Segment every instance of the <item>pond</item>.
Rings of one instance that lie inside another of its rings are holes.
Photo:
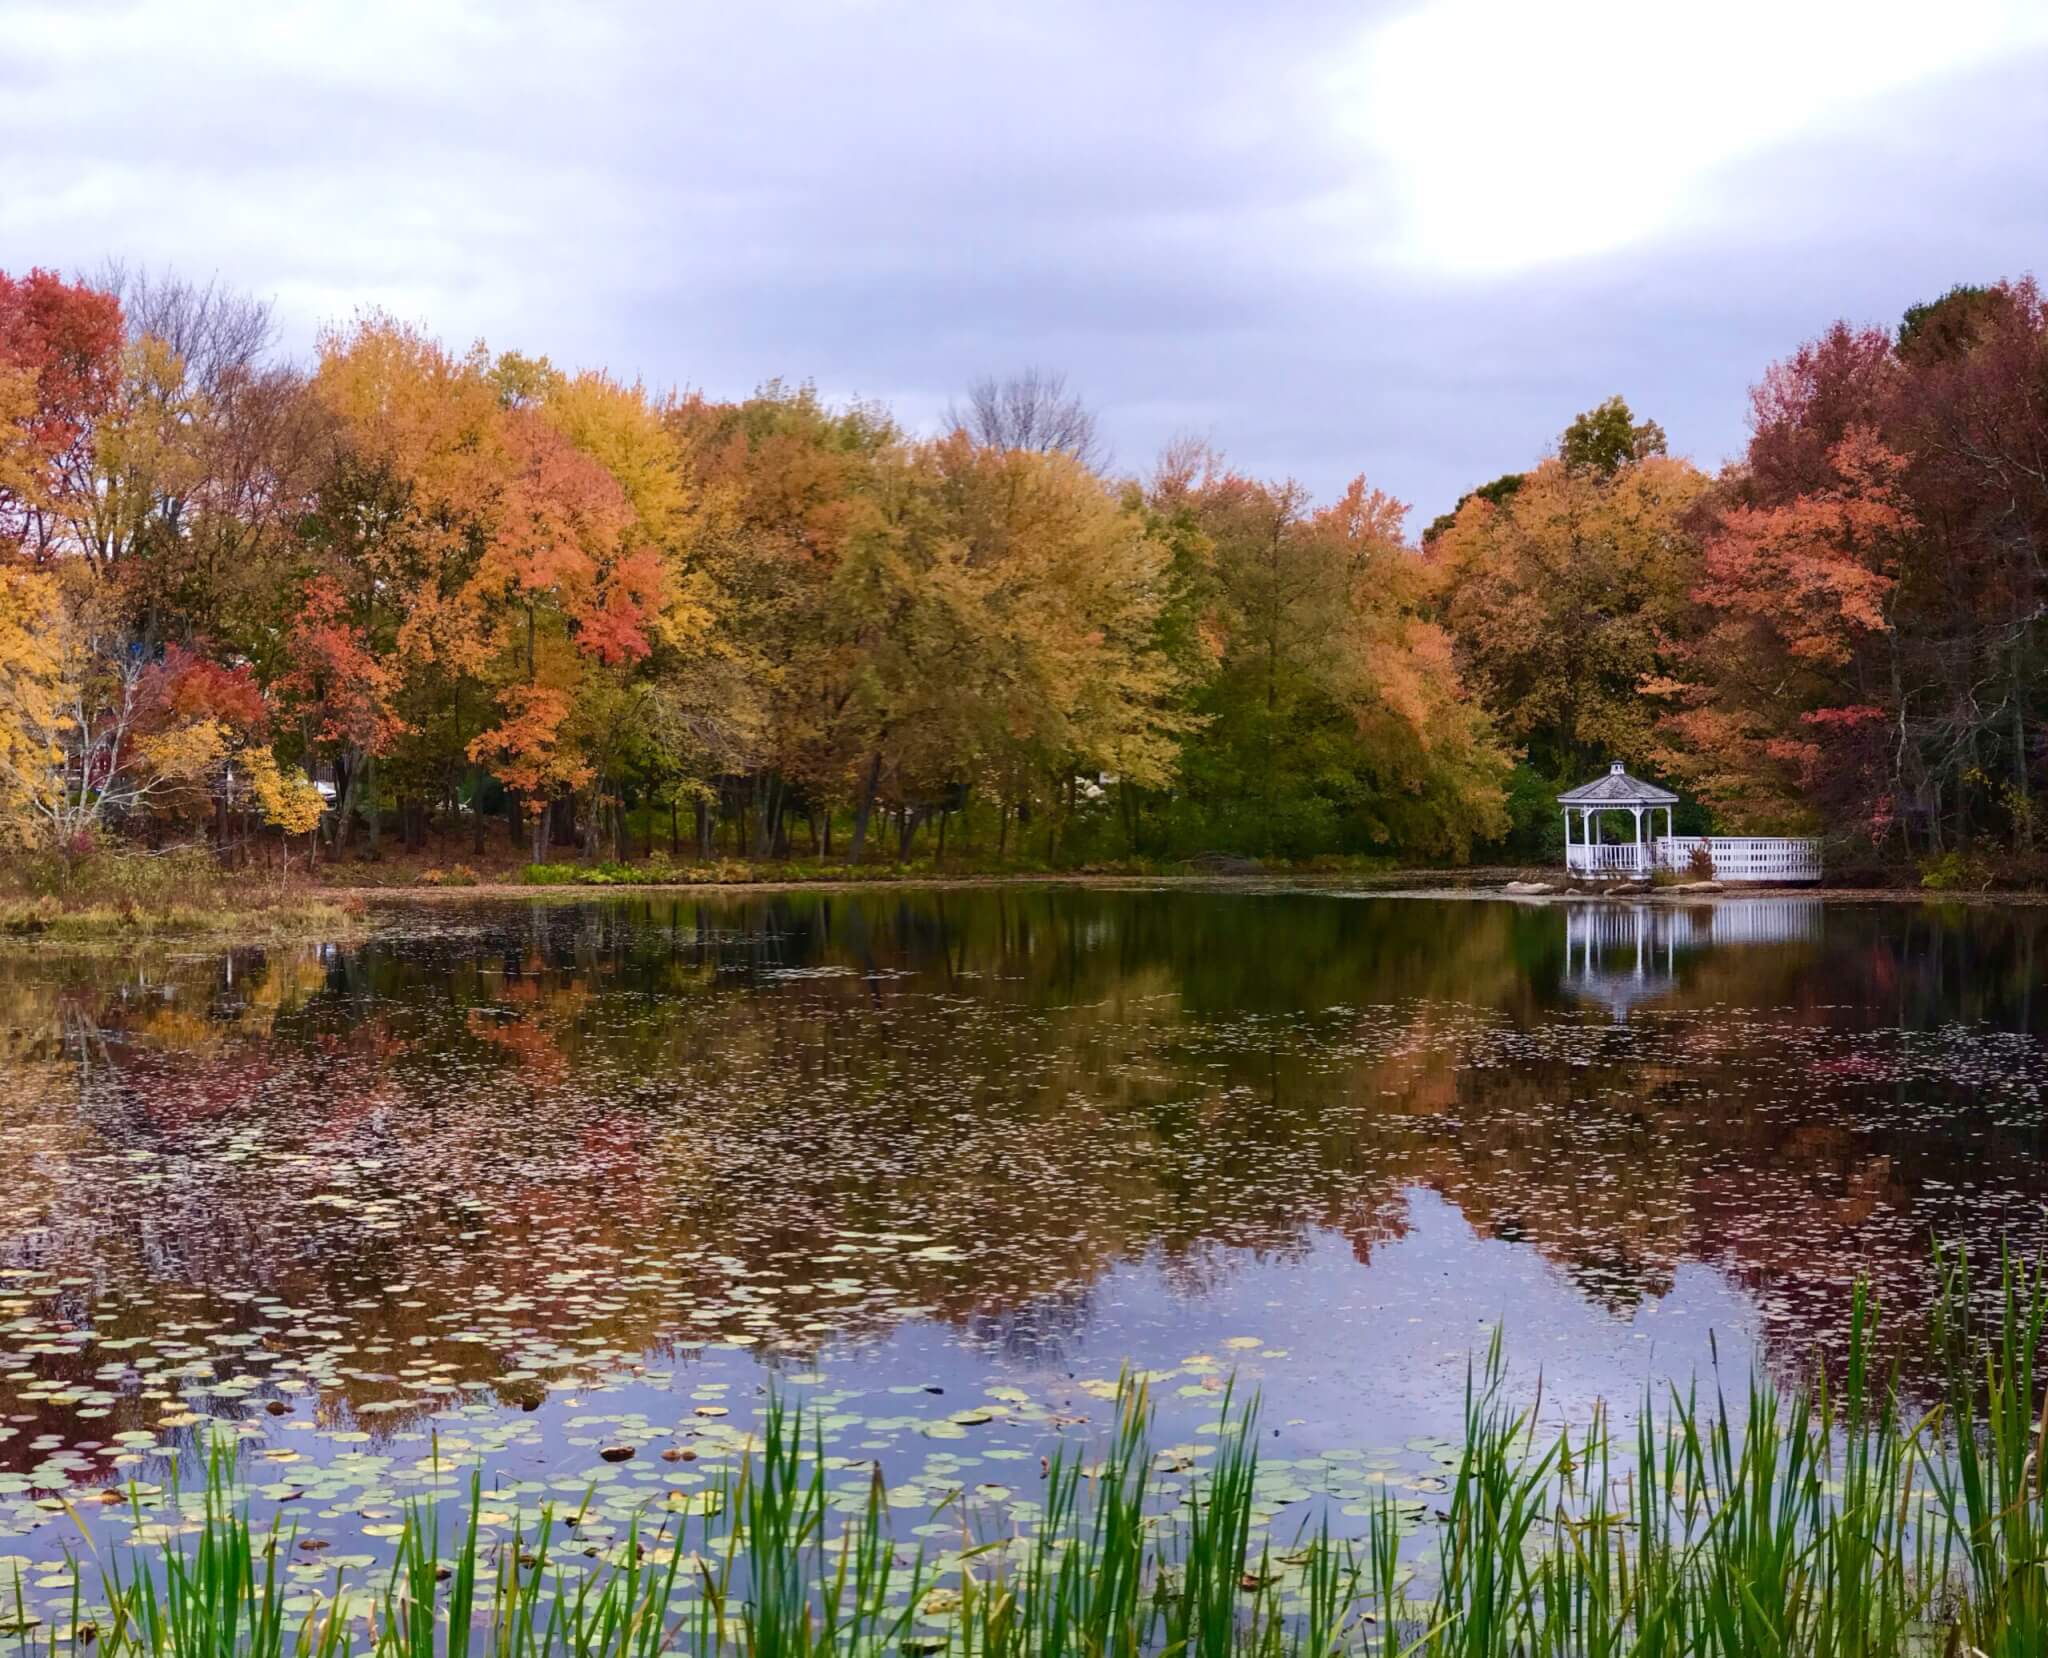
[[[1937,1236],[1986,1255],[2043,1244],[2044,909],[1837,903],[1782,895],[1686,905],[1531,903],[1303,890],[1027,886],[390,904],[360,940],[287,949],[0,955],[0,1561],[56,1612],[80,1532],[120,1546],[173,1533],[172,1463],[232,1437],[256,1504],[290,1514],[308,1578],[379,1557],[409,1496],[465,1489],[473,1468],[502,1507],[580,1503],[598,1540],[727,1467],[772,1394],[802,1405],[847,1467],[878,1462],[909,1530],[959,1488],[1027,1506],[1050,1443],[1099,1430],[1126,1366],[1150,1380],[1164,1442],[1199,1457],[1228,1387],[1258,1394],[1267,1518],[1321,1498],[1341,1518],[1390,1489],[1419,1509],[1438,1491],[1470,1359],[1500,1326],[1516,1385],[1559,1420],[1700,1373],[1797,1372],[1841,1343],[1859,1275],[1879,1292],[1909,1386]]]

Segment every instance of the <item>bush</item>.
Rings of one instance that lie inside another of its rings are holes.
[[[1983,859],[1974,855],[1952,850],[1922,863],[1920,877],[1921,888],[1931,891],[1980,891],[1991,886],[1996,874]]]
[[[600,885],[640,884],[651,878],[649,874],[629,864],[618,862],[607,862],[589,865],[560,863],[526,865],[521,878],[524,884],[540,886]]]

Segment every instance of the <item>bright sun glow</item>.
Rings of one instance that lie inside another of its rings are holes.
[[[1680,220],[1696,224],[1712,204],[1700,199],[1717,168],[1833,122],[1913,83],[1994,59],[2019,44],[2048,39],[2048,5],[2039,0],[1952,0],[1932,12],[1921,0],[1717,0],[1711,5],[1659,0],[1575,0],[1569,5],[1516,0],[1433,0],[1371,34],[1340,88],[1350,122],[1392,169],[1401,215],[1400,257],[1428,267],[1476,274],[1589,255],[1628,245]]]

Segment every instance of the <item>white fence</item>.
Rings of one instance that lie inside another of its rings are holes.
[[[1712,865],[1713,878],[1726,881],[1785,883],[1818,882],[1823,875],[1819,840],[1795,837],[1660,837],[1643,843],[1571,844],[1566,847],[1567,870],[1576,874],[1642,877],[1659,868],[1684,874],[1693,872],[1695,852],[1704,850]]]

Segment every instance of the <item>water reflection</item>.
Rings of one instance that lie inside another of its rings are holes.
[[[1565,966],[1559,983],[1576,998],[1608,1008],[1616,1023],[1625,1023],[1632,1008],[1661,997],[1677,987],[1679,958],[1706,949],[1819,941],[1824,905],[1818,898],[1770,896],[1707,904],[1579,903],[1565,907]]]
[[[1521,1320],[1531,1345],[1568,1340],[1585,1389],[1629,1393],[1647,1361],[1683,1369],[1732,1321],[1789,1360],[1835,1338],[1856,1273],[1908,1310],[1926,1291],[1929,1234],[2038,1245],[2043,1197],[2036,912],[1835,906],[1804,898],[1665,908],[1037,889],[419,907],[361,945],[133,960],[0,957],[6,1033],[0,1088],[0,1471],[82,1456],[76,1480],[118,1474],[118,1434],[303,1405],[322,1424],[381,1435],[464,1398],[527,1407],[575,1375],[685,1362],[708,1346],[804,1367],[822,1354],[911,1341],[967,1367],[1108,1365],[1144,1348],[1166,1363],[1233,1334],[1217,1312],[1261,1285],[1253,1336],[1314,1361],[1270,1389],[1304,1399],[1344,1375],[1355,1411],[1388,1392],[1436,1390],[1488,1318]]]

